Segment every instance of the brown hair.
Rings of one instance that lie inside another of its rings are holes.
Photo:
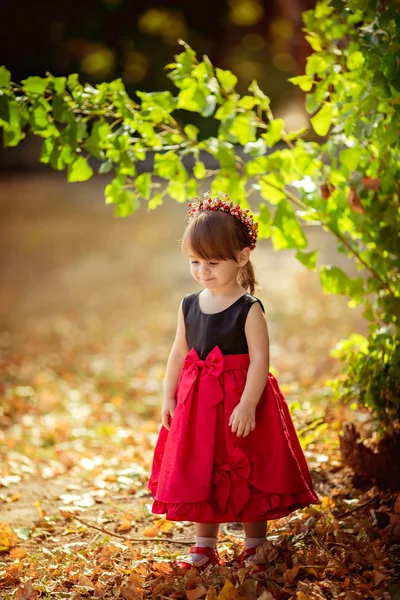
[[[184,255],[188,253],[188,246],[192,249],[196,255],[208,260],[218,259],[223,260],[236,260],[236,253],[249,246],[251,242],[245,224],[235,217],[221,211],[202,210],[190,219],[185,229],[181,242],[182,251]],[[245,266],[239,269],[237,280],[244,289],[250,289],[250,293],[253,294],[258,283],[255,278],[253,263],[249,259]]]

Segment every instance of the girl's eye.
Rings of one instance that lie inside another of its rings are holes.
[[[210,261],[210,265],[214,266],[218,264],[219,263],[211,262]]]

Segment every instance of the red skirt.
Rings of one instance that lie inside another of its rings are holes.
[[[250,362],[248,354],[224,355],[216,345],[204,360],[200,360],[194,347],[186,356],[177,386],[175,411],[169,430],[162,426],[156,443],[148,487],[153,497],[152,514],[166,514],[167,520],[205,523],[246,522],[276,519],[283,517],[298,509],[321,502],[314,490],[306,461],[285,399],[273,374],[269,373],[267,382],[256,409],[256,427],[245,437],[237,437],[228,425],[231,413],[240,400],[243,391]]]

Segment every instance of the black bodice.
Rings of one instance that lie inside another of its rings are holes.
[[[224,310],[213,314],[208,314],[201,311],[199,301],[199,292],[195,292],[185,296],[182,304],[186,333],[186,339],[190,350],[194,347],[202,361],[217,344],[223,354],[248,354],[248,347],[245,335],[245,324],[248,311],[254,302],[259,302],[264,313],[265,311],[262,302],[253,295],[246,293]]]

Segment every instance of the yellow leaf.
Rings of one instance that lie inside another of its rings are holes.
[[[240,598],[237,590],[233,585],[228,579],[227,580],[226,578],[225,583],[218,596],[217,600],[240,600]]]
[[[44,514],[40,506],[40,502],[39,501],[35,501],[33,504],[34,507],[36,507],[39,515],[40,520],[41,519],[43,519],[44,515]]]
[[[13,547],[17,545],[18,541],[17,535],[11,527],[5,522],[0,522],[0,551],[6,551]]]
[[[142,534],[146,537],[150,537],[157,536],[158,532],[158,528],[153,526],[148,526],[144,528]]]

